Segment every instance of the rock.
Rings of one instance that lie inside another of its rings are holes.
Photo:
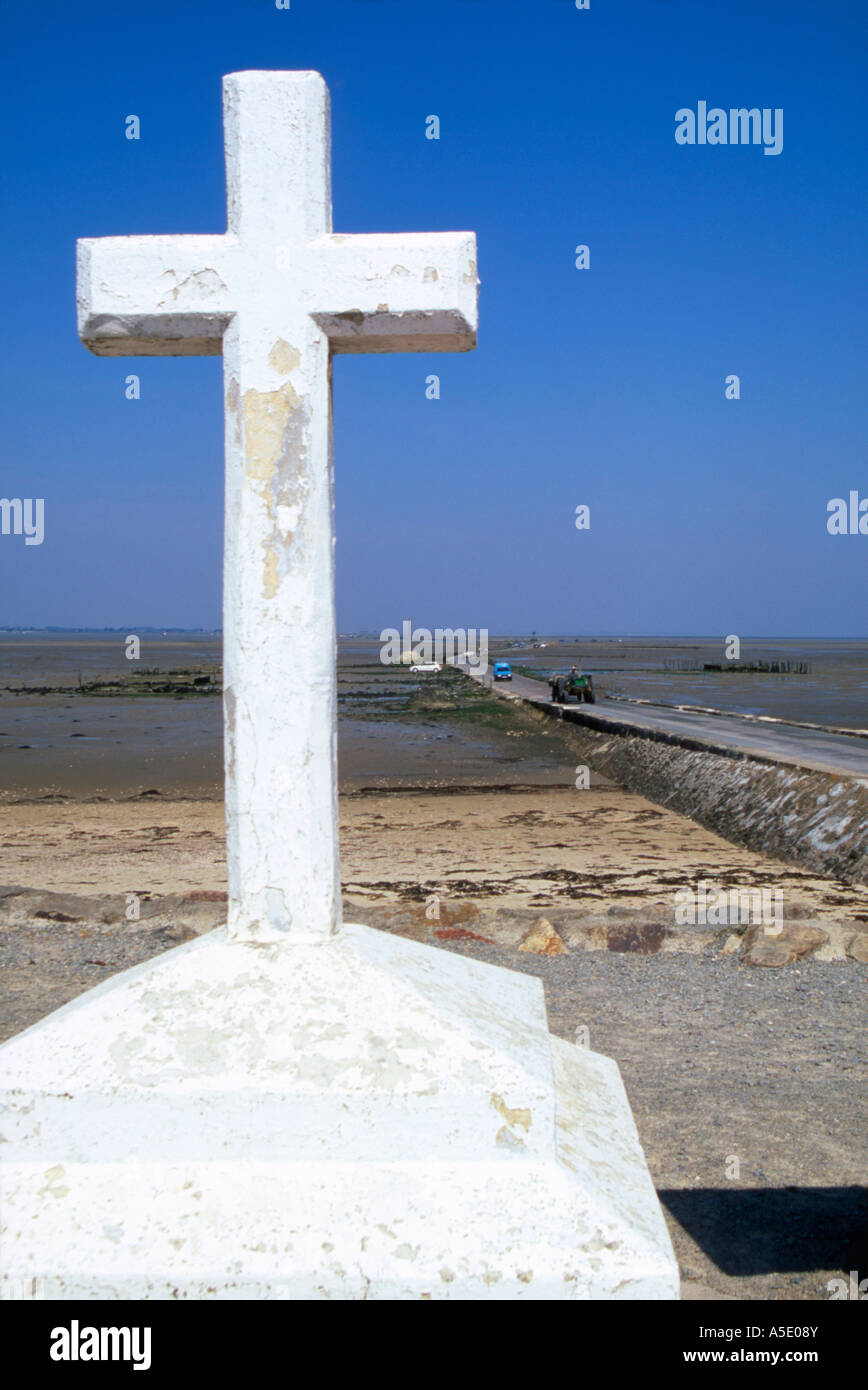
[[[558,933],[550,922],[544,918],[540,918],[524,935],[518,947],[519,951],[550,955],[558,955],[568,953],[567,947]]]
[[[723,948],[723,954],[727,955],[732,954],[738,951],[742,944],[742,936],[735,934],[730,934],[725,941]]]
[[[0,887],[0,900],[17,897],[29,890],[17,885],[4,885]]]
[[[610,926],[606,933],[606,944],[609,951],[621,953],[652,954],[657,953],[661,948],[666,935],[665,924],[657,922],[645,923],[626,922]]]
[[[666,928],[661,950],[668,953],[697,953],[719,946],[722,934],[718,927],[705,928],[686,925],[686,926],[675,925]]]
[[[472,940],[494,945],[493,939],[468,930],[462,927],[447,927],[435,930],[434,935],[438,940]]]
[[[606,935],[607,923],[590,920],[572,921],[561,927],[562,937],[569,951],[578,949],[583,950],[606,950]]]
[[[838,924],[824,920],[822,926],[828,936],[828,941],[815,952],[813,959],[828,962],[846,962],[849,958],[849,949],[851,943],[858,932],[853,923]]]
[[[742,963],[755,966],[778,967],[788,964],[801,957],[810,955],[829,940],[828,934],[818,927],[804,923],[785,922],[778,934],[766,934],[766,929],[760,925],[751,926],[745,935],[740,957]]]
[[[868,932],[860,932],[853,937],[847,949],[847,955],[851,958],[861,962],[868,962]]]
[[[437,909],[438,915],[434,917],[428,917],[429,910],[427,906],[421,906],[415,911],[425,920],[433,921],[438,927],[453,927],[472,922],[478,922],[480,915],[479,908],[471,901],[451,901],[440,898],[438,902]]]
[[[742,963],[755,966],[780,967],[792,962],[796,958],[785,942],[769,937],[759,937],[749,948],[746,944],[742,950],[740,958]]]

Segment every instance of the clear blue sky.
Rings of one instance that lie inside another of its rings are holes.
[[[472,355],[341,357],[335,367],[338,626],[351,631],[401,623],[567,632],[865,635],[868,538],[826,534],[826,501],[868,486],[866,459],[866,0],[708,0],[593,0],[587,13],[565,0],[297,0],[286,13],[269,0],[48,0],[0,5],[3,133],[2,496],[45,497],[47,535],[41,547],[0,535],[0,624],[218,626],[220,619],[222,412],[219,359],[95,359],[79,344],[75,330],[74,249],[76,236],[223,231],[225,222],[220,76],[241,68],[318,68],[332,87],[336,231],[476,230],[482,282],[479,348]],[[758,146],[682,147],[674,142],[675,110],[698,104],[784,108],[784,152],[766,157]],[[127,372],[141,375],[142,400],[123,398]],[[742,400],[724,399],[726,374],[740,374]],[[576,504],[591,506],[591,531],[575,531]],[[425,376],[440,373],[442,399],[425,400]],[[576,244],[591,245],[591,270],[574,269]],[[141,141],[125,140],[124,119],[139,114]],[[440,142],[423,138],[430,113],[442,119]]]

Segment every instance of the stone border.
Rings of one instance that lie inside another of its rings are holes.
[[[641,913],[619,908],[607,913],[590,914],[560,909],[503,908],[466,899],[442,899],[437,919],[429,919],[422,903],[372,902],[348,895],[344,902],[344,919],[431,944],[481,941],[505,950],[557,956],[586,950],[636,955],[712,952],[719,955],[736,954],[745,965],[778,966],[807,958],[821,962],[868,962],[868,925],[857,921],[828,922],[786,917],[779,933],[766,932],[763,927],[736,923],[703,927],[679,925],[658,910]],[[98,932],[121,930],[149,935],[165,948],[206,933],[225,923],[226,894],[214,891],[141,897],[138,920],[125,918],[126,895],[94,897],[7,886],[0,888],[0,931],[29,930],[76,925]]]

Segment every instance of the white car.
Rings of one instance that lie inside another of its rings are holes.
[[[433,662],[414,665],[410,667],[410,673],[436,673],[440,672],[442,668],[440,664]]]

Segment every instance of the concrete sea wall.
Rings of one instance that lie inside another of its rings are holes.
[[[849,882],[868,884],[868,782],[685,743],[673,735],[629,727],[596,729],[582,723],[579,710],[551,708],[532,701],[521,701],[541,719],[559,718],[571,743],[591,768],[657,803],[676,810],[735,843]]]

